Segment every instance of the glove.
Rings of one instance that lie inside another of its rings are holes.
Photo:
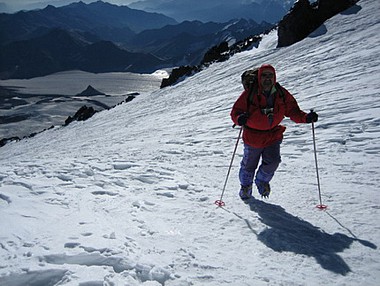
[[[244,113],[240,115],[239,114],[237,121],[238,121],[238,125],[241,126],[245,125],[248,119],[249,115],[248,113]]]
[[[307,123],[316,122],[318,121],[318,114],[316,112],[312,111],[306,115],[306,121]]]

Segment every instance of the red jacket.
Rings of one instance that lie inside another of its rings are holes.
[[[263,109],[267,107],[266,98],[259,87],[258,92],[253,94],[252,101],[249,105],[248,101],[249,91],[245,90],[240,96],[234,104],[230,115],[232,120],[236,124],[238,124],[238,117],[243,113],[248,113],[249,115],[248,119],[243,131],[243,142],[255,148],[261,148],[269,146],[274,143],[283,139],[283,134],[286,128],[280,124],[285,116],[297,123],[306,123],[306,113],[301,110],[300,109],[294,97],[283,87],[283,98],[275,85],[272,91],[274,98],[273,115],[271,120],[267,115],[263,113]],[[266,68],[271,67],[275,73],[274,68],[268,65],[265,65]],[[260,71],[259,69],[258,80],[260,83]]]

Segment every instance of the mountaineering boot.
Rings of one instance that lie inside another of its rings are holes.
[[[245,186],[241,185],[241,188],[239,194],[240,197],[243,201],[246,200],[250,199],[252,196],[252,185]]]
[[[263,197],[266,198],[268,198],[271,190],[270,187],[269,183],[262,181],[260,181],[256,179],[255,182],[256,185],[258,189],[259,194]]]
[[[271,191],[270,187],[269,182],[272,178],[274,174],[274,172],[268,173],[266,172],[260,167],[256,175],[255,182],[256,186],[257,186],[259,194],[263,197],[266,198],[268,198]]]

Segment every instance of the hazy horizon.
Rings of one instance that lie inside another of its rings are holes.
[[[100,0],[0,0],[0,12],[10,13],[14,13],[23,10],[31,10],[44,8],[48,5],[52,5],[56,7],[64,6],[74,2],[79,2],[81,1],[85,3],[90,3],[95,2]],[[135,2],[137,2],[140,0],[101,0],[101,1],[122,6],[123,5],[128,5]],[[254,2],[258,0],[250,0]]]
[[[16,12],[22,10],[30,10],[42,8],[46,7],[48,5],[52,5],[57,7],[66,5],[75,2],[81,1],[85,3],[89,3],[99,1],[97,0],[0,0],[0,11],[10,13]],[[103,0],[103,1],[118,5],[127,5],[131,3],[136,2],[136,0]]]

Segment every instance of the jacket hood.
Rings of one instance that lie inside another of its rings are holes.
[[[261,75],[264,70],[269,70],[273,72],[274,76],[274,80],[273,84],[275,87],[276,81],[276,73],[275,69],[272,65],[268,64],[264,64],[259,68],[258,73],[259,90],[261,92],[262,87],[261,86]]]
[[[261,75],[264,70],[271,70],[273,72],[274,76],[274,85],[276,82],[276,73],[275,69],[272,65],[268,64],[264,64],[259,68],[258,73],[258,79],[261,80]]]

